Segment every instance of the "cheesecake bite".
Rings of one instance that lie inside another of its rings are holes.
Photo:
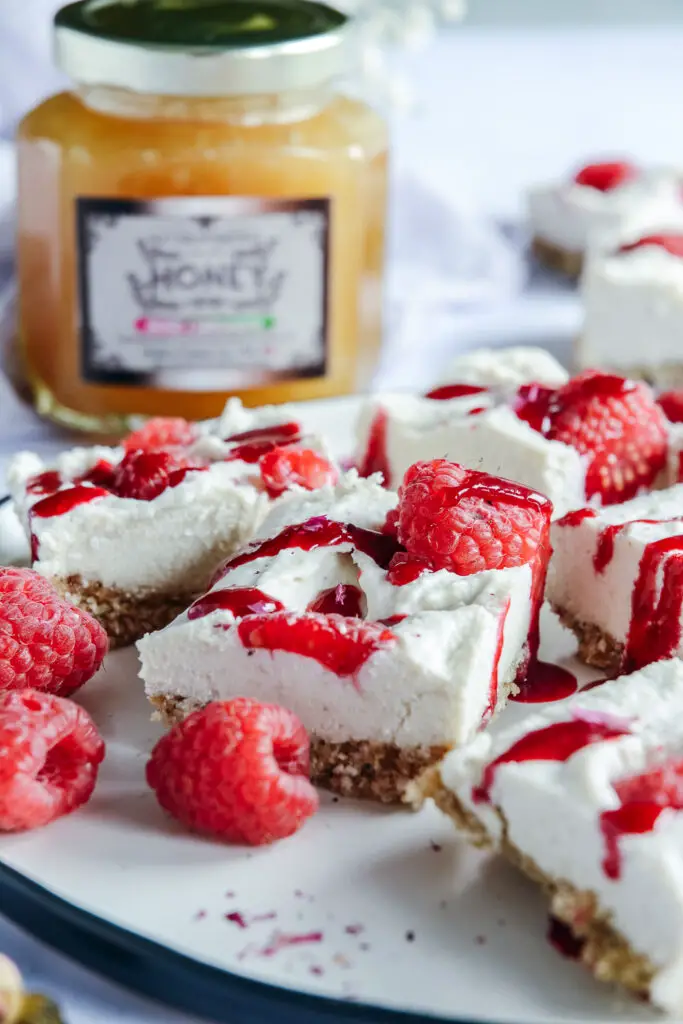
[[[550,504],[544,497],[509,483],[444,463],[412,467],[398,500],[374,479],[363,480],[352,470],[335,486],[283,498],[260,529],[256,540],[225,563],[209,591],[165,629],[139,640],[141,674],[148,697],[167,722],[177,721],[203,704],[240,695],[288,707],[304,723],[311,740],[311,779],[345,795],[391,802],[401,799],[408,782],[451,747],[471,737],[506,701],[535,651],[538,637],[538,614],[547,564]],[[421,517],[431,518],[440,502],[448,544],[438,530],[424,529]]]
[[[616,230],[630,217],[666,211],[680,203],[680,184],[675,174],[669,171],[643,169],[628,161],[611,161],[588,164],[578,170],[571,178],[539,185],[529,190],[527,200],[533,252],[543,265],[571,277],[577,277],[582,269],[585,250],[602,235]]]
[[[683,662],[676,659],[654,663],[632,675],[611,681],[499,729],[486,730],[464,747],[452,752],[423,778],[420,786],[475,844],[499,851],[548,893],[553,932],[559,923],[565,927],[566,948],[592,970],[598,979],[623,985],[678,1018],[683,1011]]]
[[[577,362],[582,366],[594,366],[645,379],[661,388],[679,388],[683,386],[683,206],[677,217],[651,222],[647,229],[634,225],[610,238],[609,244],[590,256],[582,281],[584,323],[576,348]]]
[[[418,460],[447,456],[468,467],[507,477],[550,497],[557,517],[588,503],[609,504],[626,500],[659,484],[666,474],[669,454],[669,424],[648,387],[615,375],[588,371],[558,387],[535,383],[525,384],[512,391],[481,385],[451,384],[422,397],[401,394],[381,395],[369,399],[360,416],[358,428],[358,464],[363,475],[381,471],[387,487],[396,485],[409,465]]]
[[[48,464],[32,452],[19,453],[10,464],[7,477],[16,508],[31,544],[33,567],[52,581],[63,596],[96,617],[106,629],[113,646],[121,646],[170,621],[204,589],[218,563],[252,536],[271,505],[290,487],[313,487],[336,478],[336,469],[320,451],[322,443],[307,436],[292,410],[284,406],[247,410],[236,400],[230,400],[221,419],[192,425],[183,420],[153,420],[116,447],[74,448]]]
[[[573,630],[578,638],[580,655],[587,663],[611,672],[635,670],[660,659],[683,656],[683,484],[642,496],[623,504],[601,510],[588,508],[572,512],[553,524],[551,533],[553,553],[547,584],[546,597],[564,624]]]

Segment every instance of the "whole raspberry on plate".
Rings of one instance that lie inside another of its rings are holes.
[[[318,796],[309,779],[309,745],[307,733],[295,715],[281,707],[244,698],[237,698],[223,702],[214,702],[195,712],[175,727],[157,743],[147,764],[146,777],[161,806],[175,818],[192,830],[232,842],[261,845],[292,835],[318,808]]]
[[[32,570],[10,567],[0,569],[0,692],[32,688],[62,697],[70,695],[91,678],[99,668],[108,648],[108,638],[102,626],[88,614],[63,600],[49,581]]]
[[[183,481],[188,471],[206,468],[193,461],[188,460],[180,450],[156,450],[152,451],[138,450],[129,451],[115,470],[111,487],[112,491],[120,497],[151,501],[170,487],[174,487]]]
[[[18,831],[43,826],[85,804],[92,794],[105,752],[105,745],[88,713],[73,702],[48,694],[29,689],[0,694],[0,831]]]
[[[171,447],[181,447],[190,445],[198,436],[197,426],[180,417],[157,417],[149,420],[140,428],[127,436],[122,442],[124,449],[129,453],[137,450],[150,451]]]
[[[309,490],[315,490],[326,485],[333,485],[338,477],[337,471],[330,461],[313,450],[282,447],[276,447],[261,457],[259,464],[261,476],[267,492],[271,498],[275,498],[292,487],[296,486]]]
[[[598,496],[604,505],[622,502],[651,487],[666,464],[668,444],[667,421],[648,386],[613,374],[590,370],[573,378],[558,390],[521,388],[516,409],[517,415],[548,438],[570,445],[587,458],[585,489],[587,499]]]
[[[552,504],[545,497],[520,485],[476,471],[471,471],[446,460],[417,463],[409,468],[399,489],[398,522],[398,538],[412,556],[434,569],[447,569],[459,575],[468,575],[488,569],[501,569],[530,563],[547,547]]]
[[[656,400],[664,412],[668,420],[673,423],[679,423],[683,422],[683,389],[662,392]]]

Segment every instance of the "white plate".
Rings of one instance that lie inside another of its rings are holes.
[[[577,1021],[644,1020],[650,1011],[594,981],[581,967],[560,957],[546,941],[546,903],[538,890],[502,861],[471,849],[457,838],[450,823],[431,806],[415,814],[323,796],[321,811],[293,838],[262,850],[227,847],[185,833],[162,813],[144,782],[145,760],[159,733],[143,696],[134,649],[110,655],[101,673],[79,695],[106,737],[108,752],[95,795],[87,808],[40,831],[0,839],[0,878],[14,895],[8,913],[22,918],[21,897],[34,902],[31,927],[40,931],[40,899],[46,914],[89,929],[81,910],[95,916],[99,936],[134,957],[143,948],[157,957],[143,986],[153,995],[200,1009],[224,1021],[284,1020],[313,1021],[342,1017],[370,1021],[384,1017],[379,1008],[461,1021],[530,1024]],[[309,405],[304,418],[332,437],[339,451],[349,451],[356,399]],[[543,656],[572,666],[573,641],[548,612],[544,617]],[[310,938],[278,949],[278,935]],[[187,981],[182,999],[174,990],[182,970]],[[225,916],[234,912],[244,915],[246,928]],[[519,703],[504,713],[506,717],[526,713]],[[265,983],[245,989],[240,978]],[[113,957],[106,968],[122,977]],[[167,951],[182,954],[187,960],[175,960]],[[583,680],[596,676],[578,668]],[[59,898],[51,899],[31,881]],[[155,945],[137,945],[140,936]]]

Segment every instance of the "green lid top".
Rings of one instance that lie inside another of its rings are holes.
[[[62,27],[123,43],[168,47],[224,49],[259,46],[296,40],[331,32],[343,26],[347,20],[342,13],[323,4],[306,0],[80,0],[61,9],[55,17],[56,27]]]
[[[57,59],[62,69],[77,81],[92,85],[113,85],[137,91],[163,94],[216,96],[238,93],[276,92],[282,89],[312,88],[345,72],[347,60],[347,15],[315,0],[79,0],[62,8],[55,17]]]

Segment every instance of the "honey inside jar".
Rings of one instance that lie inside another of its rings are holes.
[[[289,0],[256,5],[248,0],[140,0],[136,2],[83,0],[57,15],[57,39],[62,65],[81,81],[75,89],[49,99],[25,118],[19,134],[20,192],[19,233],[20,331],[27,371],[39,411],[74,427],[106,433],[125,429],[133,416],[173,414],[195,419],[217,415],[229,395],[238,394],[248,405],[349,393],[366,383],[379,349],[387,155],[386,131],[382,120],[365,104],[336,93],[346,29],[345,17],[318,4]],[[216,20],[213,43],[198,57],[210,16]],[[134,43],[119,34],[131,21]],[[116,20],[144,8],[138,21]],[[157,49],[144,46],[147,34],[157,39]],[[292,40],[304,50],[291,55]]]

